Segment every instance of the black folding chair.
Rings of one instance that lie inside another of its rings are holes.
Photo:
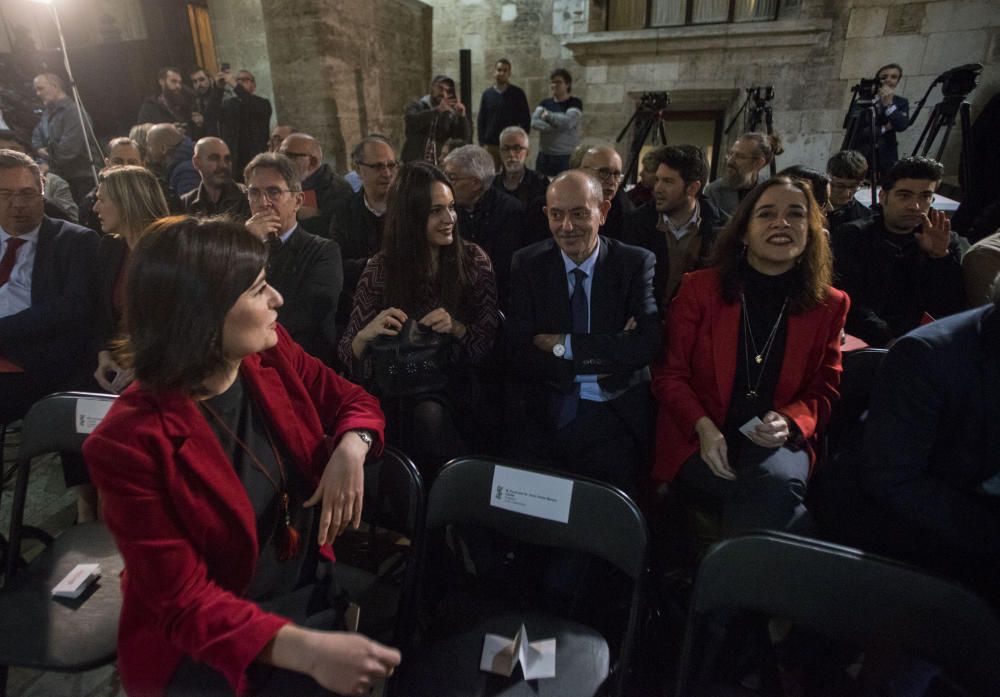
[[[449,697],[493,694],[586,697],[597,694],[622,695],[631,660],[640,611],[647,538],[647,528],[638,507],[620,490],[598,481],[539,471],[503,461],[469,457],[453,460],[442,469],[430,490],[427,512],[427,537],[447,526],[484,528],[506,537],[547,548],[588,555],[606,562],[627,576],[631,589],[620,625],[624,627],[616,657],[610,657],[609,640],[592,627],[536,609],[510,605],[472,594],[460,612],[451,613],[459,621],[447,631],[429,631],[401,665],[399,695]],[[523,681],[520,667],[509,678],[479,671],[485,633],[513,637],[523,622],[531,639],[556,638],[556,678]],[[542,474],[573,484],[567,523],[496,506],[494,475],[500,465],[520,473]],[[427,584],[421,584],[418,596],[423,596]],[[428,626],[438,629],[432,615]],[[617,598],[608,598],[608,605],[613,606]]]
[[[822,457],[827,462],[840,450],[844,438],[859,433],[870,402],[871,394],[875,386],[881,366],[888,350],[877,348],[864,348],[844,354],[842,360],[843,370],[839,389],[840,397],[833,406],[829,423],[823,436]]]
[[[987,602],[961,586],[906,565],[846,547],[772,531],[728,539],[713,546],[700,565],[692,596],[676,690],[677,697],[699,694],[696,676],[705,672],[704,657],[706,651],[709,616],[720,611],[749,610],[786,620],[837,640],[864,646],[873,641],[895,645],[911,656],[939,665],[951,682],[978,695],[1000,695],[1000,622]]]
[[[338,561],[333,567],[334,580],[360,608],[359,632],[399,647],[405,654],[414,635],[416,621],[414,599],[419,572],[418,565],[423,544],[425,500],[422,478],[416,466],[406,455],[392,447],[386,447],[381,457],[365,466],[365,488],[362,518],[368,529],[363,533],[346,537],[347,549],[342,553],[338,544]]]
[[[79,672],[110,663],[115,659],[117,632],[121,601],[119,578],[123,564],[112,537],[104,525],[98,522],[75,525],[58,536],[24,569],[19,563],[25,527],[23,523],[32,459],[39,455],[57,452],[80,452],[86,435],[79,426],[78,404],[98,405],[113,401],[114,397],[106,394],[60,393],[46,397],[33,405],[24,419],[18,456],[4,584],[0,592],[0,695],[6,695],[7,669],[11,666],[58,672]],[[73,600],[54,598],[50,591],[79,563],[99,563],[103,574],[81,597]]]

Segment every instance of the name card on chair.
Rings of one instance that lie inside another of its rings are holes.
[[[564,523],[568,523],[574,481],[558,477],[496,465],[494,469],[490,503],[493,506],[514,512]]]
[[[490,672],[508,677],[512,675],[515,667],[520,663],[525,680],[555,677],[556,639],[549,639],[530,642],[523,623],[513,640],[494,634],[485,635],[480,667],[482,671]]]
[[[99,399],[92,399],[81,397],[76,400],[75,415],[75,424],[77,433],[88,434],[94,431],[97,426],[107,413],[113,404],[113,400]]]

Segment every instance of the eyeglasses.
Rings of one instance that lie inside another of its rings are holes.
[[[758,156],[752,155],[748,155],[734,151],[727,152],[727,159],[746,160],[754,160]]]
[[[831,180],[831,190],[848,191],[857,191],[860,187],[862,183],[861,181],[849,181],[841,182],[843,181]]]
[[[392,161],[368,163],[359,161],[357,164],[375,170],[390,172],[390,173],[396,170],[400,164],[398,161]]]
[[[456,174],[449,174],[446,170],[445,174],[452,183],[464,180],[477,179],[477,177],[469,176],[463,176]]]
[[[504,153],[510,153],[519,154],[528,151],[528,148],[520,145],[505,145],[500,147],[500,151]]]
[[[32,203],[43,196],[41,192],[30,190],[23,190],[15,192],[3,189],[0,193],[0,203],[8,204],[11,203]]]
[[[250,187],[247,191],[247,197],[252,202],[258,202],[265,198],[270,202],[274,202],[281,198],[284,193],[293,193],[293,190],[287,189],[282,189],[278,187],[269,187],[262,189],[254,187]]]
[[[584,169],[590,170],[591,172],[595,173],[598,178],[603,181],[621,181],[624,177],[624,173],[619,170],[613,170],[606,168],[585,167]]]

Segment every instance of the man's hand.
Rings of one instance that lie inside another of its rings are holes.
[[[553,346],[560,343],[564,343],[564,334],[538,334],[533,337],[533,345],[545,353],[551,354]]]
[[[465,116],[466,112],[466,108],[462,102],[455,99],[453,106],[453,109],[456,114],[460,116]]]
[[[941,258],[947,256],[949,252],[950,236],[950,222],[944,212],[931,209],[927,214],[923,215],[923,220],[920,231],[915,235],[920,248],[933,258]]]
[[[307,508],[322,502],[318,539],[320,546],[332,541],[344,531],[350,523],[357,530],[361,521],[364,487],[363,466],[370,447],[355,433],[347,432],[343,436],[331,456],[325,468],[318,487],[312,496],[303,505]]]
[[[280,235],[281,231],[280,217],[273,210],[265,210],[252,216],[245,224],[248,229],[263,241],[267,241],[270,237]]]
[[[895,89],[884,83],[880,87],[878,93],[883,105],[887,107],[891,105]]]

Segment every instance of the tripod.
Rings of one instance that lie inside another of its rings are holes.
[[[755,86],[746,89],[747,95],[746,99],[723,132],[728,136],[739,117],[743,114],[743,133],[758,132],[763,119],[766,135],[773,136],[773,111],[770,103],[774,96],[774,90],[772,86],[761,87]],[[776,157],[772,157],[769,167],[771,176],[775,176],[777,172]]]
[[[630,128],[634,126],[632,139],[625,169],[625,184],[637,182],[638,163],[641,151],[647,140],[652,135],[652,144],[667,144],[665,121],[666,110],[670,100],[667,92],[647,92],[642,95],[635,111],[617,137],[616,142],[621,142]]]
[[[926,156],[934,143],[943,125],[945,129],[934,159],[941,163],[946,146],[957,116],[961,118],[961,170],[959,174],[962,187],[967,188],[972,181],[970,156],[971,144],[970,106],[963,96],[947,96],[935,106],[914,148],[912,155]]]
[[[876,186],[879,178],[879,168],[878,150],[876,141],[877,97],[858,99],[858,93],[856,90],[844,122],[846,132],[840,151],[860,148],[859,142],[866,129],[869,137],[865,154],[869,163],[869,174],[871,181],[871,205],[873,209],[877,202]]]

